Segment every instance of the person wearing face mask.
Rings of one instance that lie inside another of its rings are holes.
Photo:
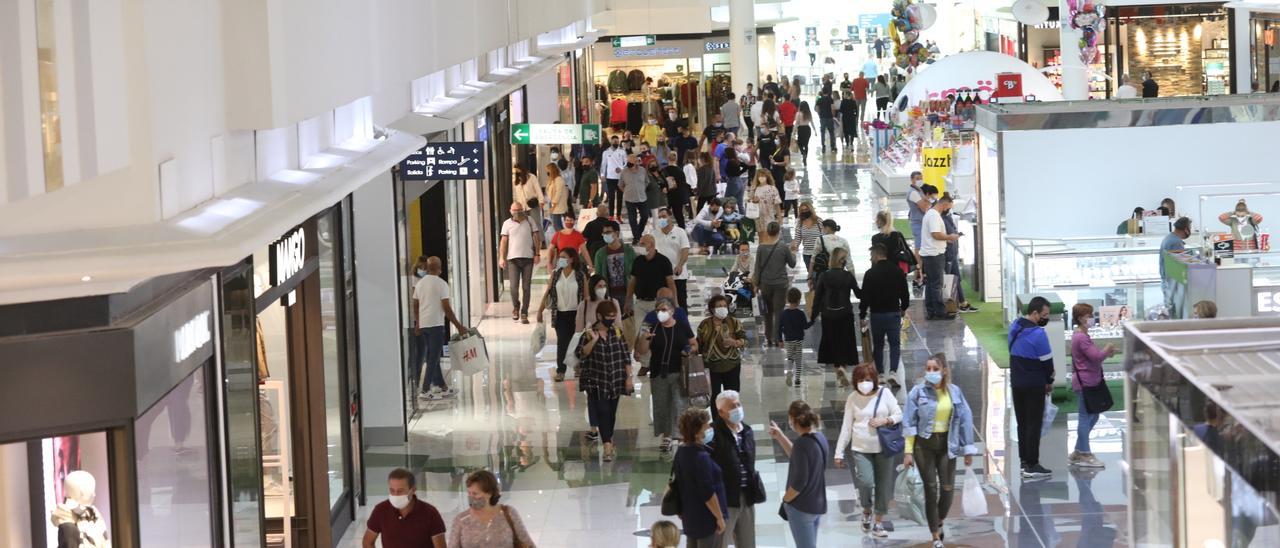
[[[782,221],[780,206],[782,202],[777,190],[772,174],[766,170],[758,170],[747,196],[750,201],[758,205],[759,211],[759,217],[755,220],[759,226],[766,226],[770,223]]]
[[[798,248],[806,268],[808,268],[816,251],[817,242],[823,233],[821,224],[822,220],[816,215],[815,210],[811,201],[806,200],[799,203],[797,210],[799,220],[794,228],[793,242],[799,242]]]
[[[594,275],[589,278],[588,283],[589,288],[587,297],[577,308],[575,331],[582,332],[592,326],[594,322],[598,320],[598,307],[604,303],[611,303],[615,310],[621,310],[621,306],[618,301],[610,296],[608,282],[599,275]],[[596,415],[588,408],[590,430],[583,435],[588,442],[598,442],[600,438]],[[570,350],[577,352],[576,348]],[[577,377],[582,377],[580,372]]]
[[[722,469],[728,511],[724,533],[717,536],[716,548],[727,548],[730,543],[739,548],[754,548],[756,544],[754,504],[765,502],[766,494],[762,481],[755,467],[756,459],[756,444],[752,428],[745,421],[745,414],[738,391],[725,389],[716,396],[715,406],[719,420],[713,420],[714,438],[711,444],[712,460]]]
[[[661,168],[659,175],[660,179],[661,191],[665,196],[665,202],[676,225],[683,230],[686,226],[686,214],[690,201],[690,187],[688,183],[688,177],[692,175],[696,178],[696,173],[691,165],[681,166],[678,162],[677,155],[672,152],[667,154],[668,164]]]
[[[787,269],[796,266],[795,256],[791,248],[780,242],[781,228],[778,222],[769,222],[757,248],[755,266],[752,283],[753,287],[758,288],[763,302],[766,306],[764,313],[764,338],[769,346],[781,347],[779,327],[785,299],[785,295],[790,286],[791,277]]]
[[[542,186],[536,177],[536,173],[532,173],[522,165],[518,164],[513,167],[513,200],[518,201],[525,205],[526,212],[533,220],[536,227],[541,231],[543,219],[544,207],[548,202]]]
[[[603,462],[612,462],[616,455],[613,437],[619,399],[631,392],[631,355],[619,322],[619,310],[612,301],[603,301],[596,305],[596,321],[582,336],[579,348],[575,349],[582,360],[578,374],[580,387],[586,393],[590,421],[593,426],[593,431],[603,443]],[[588,435],[588,441],[594,441],[593,436]]]
[[[615,135],[610,138],[610,147],[602,152],[602,161],[603,175],[605,179],[605,197],[613,220],[617,221],[622,215],[623,202],[620,189],[620,181],[622,174],[628,163],[627,153],[620,145],[620,138]]]
[[[817,548],[820,518],[827,512],[827,501],[825,472],[829,443],[821,431],[821,419],[804,400],[796,400],[791,403],[788,410],[789,428],[798,435],[793,443],[775,422],[770,421],[770,435],[783,449],[790,459],[782,508],[797,548]]]
[[[638,138],[651,149],[657,149],[659,138],[662,132],[655,114],[652,114],[647,117],[638,134]]]
[[[723,295],[714,295],[708,301],[709,316],[702,320],[697,329],[697,340],[706,368],[710,371],[711,393],[715,394],[725,390],[737,391],[741,389],[741,353],[747,342],[746,333],[740,322],[729,314],[729,299]]]
[[[1077,303],[1072,308],[1072,316],[1075,327],[1072,334],[1071,345],[1072,367],[1072,388],[1076,395],[1078,409],[1077,440],[1073,451],[1068,458],[1069,466],[1088,468],[1105,468],[1104,463],[1091,453],[1089,435],[1102,412],[1088,412],[1084,394],[1085,388],[1095,388],[1104,382],[1103,375],[1102,362],[1116,353],[1114,345],[1109,343],[1100,349],[1092,340],[1088,332],[1094,323],[1093,314],[1095,309],[1087,303]]]
[[[854,296],[863,297],[854,274],[847,269],[848,249],[837,248],[831,254],[828,269],[818,276],[814,294],[814,305],[810,315],[810,325],[821,318],[821,334],[816,362],[834,366],[839,387],[846,387],[850,384],[844,367],[859,363],[857,346],[858,336],[852,301]]]
[[[1008,345],[1010,357],[1010,367],[1011,395],[1018,426],[1018,447],[1023,479],[1037,479],[1050,477],[1053,473],[1042,466],[1039,461],[1042,420],[1047,398],[1052,392],[1054,379],[1053,351],[1044,328],[1050,322],[1051,308],[1049,301],[1043,297],[1037,296],[1030,300],[1024,315],[1010,326],[1008,334]]]
[[[682,440],[673,460],[672,471],[681,499],[681,519],[686,540],[686,546],[690,548],[713,548],[717,546],[717,536],[726,534],[726,517],[729,513],[723,469],[713,459],[710,444],[714,441],[715,433],[707,410],[700,408],[687,408],[679,418],[679,428]]]
[[[952,200],[949,194],[944,194],[924,216],[921,227],[922,234],[920,252],[926,286],[925,300],[926,320],[942,319],[950,320],[955,318],[955,314],[949,314],[944,303],[953,295],[945,295],[943,290],[946,265],[946,248],[948,243],[959,240],[960,234],[948,234],[942,216],[952,208]]]
[[[723,121],[723,116],[719,113],[715,113],[712,118],[712,122],[704,129],[698,147],[709,152],[708,145],[713,145],[720,142],[720,138],[724,135],[726,131]]]
[[[690,240],[686,230],[673,221],[672,208],[663,207],[658,210],[655,224],[657,229],[650,229],[649,234],[653,236],[657,252],[668,259],[673,266],[676,299],[681,308],[687,308],[687,285],[690,275],[687,263],[690,252]]]
[[[658,290],[663,287],[668,287],[675,295],[674,271],[671,261],[657,252],[654,235],[646,234],[641,237],[637,246],[629,274],[623,313],[636,313],[641,318],[653,310]],[[634,308],[628,308],[629,302]]]
[[[659,210],[668,206],[666,190],[668,184],[658,163],[651,159],[645,164],[646,184],[645,188],[647,213],[646,224],[642,226],[642,230],[649,231],[652,227],[651,222],[656,221]]]
[[[577,198],[580,209],[585,209],[600,202],[599,192],[601,179],[599,171],[595,168],[592,156],[584,156],[581,160],[581,167],[576,172],[575,189],[574,193]]]
[[[620,184],[626,206],[628,220],[633,238],[641,234],[648,222],[650,214],[647,201],[648,173],[638,164],[635,155],[628,155],[626,167],[621,174]]]
[[[512,204],[510,211],[511,217],[503,223],[500,234],[499,251],[499,269],[506,269],[510,287],[513,320],[527,324],[529,303],[532,299],[530,293],[533,268],[540,262],[542,246],[542,230],[535,228],[534,221],[530,219],[523,204],[517,201]]]
[[[362,548],[374,548],[380,536],[382,548],[419,548],[429,546],[436,548],[446,548],[446,527],[441,515],[434,506],[416,497],[416,479],[413,473],[403,468],[394,468],[388,476],[389,499],[375,505],[367,521],[367,529],[362,539]]]
[[[682,365],[683,358],[698,350],[697,338],[686,321],[678,321],[675,314],[675,305],[669,297],[657,299],[654,311],[654,323],[644,323],[636,340],[636,356],[642,363],[649,362],[641,374],[646,371],[650,380],[654,435],[659,437],[659,450],[664,453],[670,450],[671,435],[675,430],[675,418],[682,400],[680,393]]]
[[[559,167],[555,162],[545,165],[545,172],[547,179],[547,208],[550,215],[552,225],[557,231],[564,229],[563,219],[570,211],[570,203],[572,199],[571,192]]]
[[[587,244],[585,236],[576,229],[576,217],[567,214],[563,219],[563,228],[553,233],[549,247],[550,257],[556,257],[562,250],[571,249],[575,251],[579,261],[583,261],[590,256],[587,251]],[[581,262],[577,265],[581,267]]]
[[[902,411],[892,392],[876,382],[877,374],[872,365],[863,363],[853,369],[852,378],[855,389],[847,398],[840,432],[834,451],[834,461],[837,468],[845,468],[847,455],[853,481],[859,496],[862,513],[861,527],[863,532],[884,539],[889,535],[881,524],[893,497],[894,461],[897,454],[883,449],[879,439],[878,428],[902,423]]]
[[[636,256],[636,252],[631,246],[623,244],[619,232],[615,226],[606,225],[602,229],[602,240],[606,244],[596,251],[594,260],[595,268],[595,274],[602,277],[607,283],[609,290],[609,295],[621,304],[624,311],[629,310],[628,289],[630,275]]]
[[[536,548],[517,510],[507,505],[499,505],[500,486],[495,475],[487,470],[480,470],[470,474],[466,480],[466,495],[469,508],[458,515],[454,520],[450,530],[448,546],[452,548],[514,548],[517,539],[526,548]]]
[[[714,251],[724,243],[724,237],[719,230],[722,223],[722,211],[720,199],[712,196],[700,210],[693,220],[693,227],[691,233],[691,238],[699,247],[698,254],[707,254]]]
[[[564,360],[569,348],[569,343],[576,329],[578,308],[587,298],[588,285],[584,273],[578,266],[578,255],[574,249],[564,249],[559,251],[558,258],[536,315],[537,322],[543,323],[543,314],[549,302],[552,310],[552,322],[557,338],[557,370],[554,376],[555,382],[562,382],[567,368]]]
[[[450,289],[448,283],[440,277],[442,266],[439,257],[428,257],[423,275],[413,287],[412,294],[415,333],[419,338],[420,347],[424,349],[425,369],[424,390],[428,399],[434,400],[452,396],[455,392],[447,387],[441,368],[440,361],[446,338],[445,320],[447,320],[462,334],[468,330],[455,316],[449,301]],[[414,363],[415,370],[419,364]]]
[[[586,242],[586,248],[587,254],[583,257],[590,262],[594,263],[596,252],[607,244],[604,240],[604,227],[611,227],[615,233],[620,233],[620,224],[609,218],[609,208],[607,204],[601,203],[596,207],[596,217],[588,222],[582,231],[582,235]]]
[[[699,146],[698,139],[692,135],[687,125],[680,125],[677,130],[677,135],[668,139],[669,145],[677,154],[677,162],[684,164],[691,155],[699,155]]]
[[[1230,228],[1233,237],[1237,243],[1236,251],[1253,251],[1259,249],[1259,225],[1263,219],[1262,215],[1250,211],[1245,200],[1241,198],[1236,205],[1233,211],[1224,212],[1218,216],[1219,221]]]
[[[1162,259],[1165,253],[1180,253],[1185,251],[1185,240],[1191,236],[1191,220],[1186,217],[1181,217],[1174,222],[1172,231],[1163,238],[1160,249]],[[1159,263],[1159,271],[1162,282],[1162,287],[1164,298],[1164,304],[1171,310],[1175,309],[1174,296],[1175,284],[1166,277],[1163,259]]]
[[[952,504],[955,481],[956,459],[962,456],[966,466],[972,465],[972,456],[980,454],[974,444],[973,414],[961,389],[952,383],[945,355],[938,353],[926,360],[924,382],[913,387],[908,395],[903,413],[903,433],[905,440],[903,468],[918,465],[924,489],[926,514],[929,528],[933,538],[933,548],[944,548],[945,533],[943,523]],[[1038,433],[1040,426],[1040,416],[1033,422]]]

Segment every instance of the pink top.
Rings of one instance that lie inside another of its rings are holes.
[[[534,548],[534,543],[525,528],[517,511],[507,506],[512,524],[516,527],[514,532],[501,511],[486,524],[473,515],[470,510],[465,510],[455,518],[449,532],[449,542],[447,543],[450,548],[512,548],[514,544],[514,535],[518,535],[526,547]]]
[[[1072,368],[1072,390],[1077,391],[1082,391],[1082,382],[1087,386],[1095,386],[1103,381],[1102,362],[1112,354],[1098,347],[1088,334],[1074,329],[1071,342]]]

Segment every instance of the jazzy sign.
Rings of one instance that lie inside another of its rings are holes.
[[[940,194],[946,191],[946,178],[950,172],[954,149],[949,148],[922,148],[922,174],[924,183],[937,187]]]
[[[563,144],[599,144],[601,133],[600,124],[512,124],[511,144],[516,145]]]
[[[408,156],[400,164],[401,179],[418,181],[431,180],[473,180],[485,178],[484,165],[484,147],[482,142],[446,142],[429,144]]]
[[[209,319],[211,314],[207,311],[203,311],[182,325],[173,333],[175,356],[175,363],[181,363],[207,344],[212,340],[212,332]]]

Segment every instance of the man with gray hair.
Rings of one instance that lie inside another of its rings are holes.
[[[724,532],[715,536],[715,547],[724,548],[731,543],[738,548],[752,548],[756,546],[754,505],[766,500],[763,484],[755,468],[756,456],[756,445],[752,428],[745,422],[745,415],[739,392],[726,389],[718,394],[715,401],[718,420],[712,420],[715,436],[711,446],[713,461],[722,469],[728,514],[725,518]]]
[[[1129,99],[1138,97],[1138,91],[1136,87],[1132,85],[1130,76],[1125,74],[1120,76],[1120,86],[1116,89],[1115,98],[1120,99]]]

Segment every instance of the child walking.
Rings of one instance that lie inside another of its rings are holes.
[[[803,370],[802,348],[805,330],[808,324],[808,320],[804,312],[800,307],[802,292],[797,288],[793,287],[788,290],[786,298],[787,304],[782,314],[780,329],[786,353],[786,359],[790,365],[791,371],[787,373],[785,382],[789,386],[800,387]]]
[[[797,179],[795,170],[791,168],[787,168],[785,172],[783,185],[784,189],[783,204],[784,217],[788,217],[792,215],[796,215],[798,202],[801,192],[799,181]]]

